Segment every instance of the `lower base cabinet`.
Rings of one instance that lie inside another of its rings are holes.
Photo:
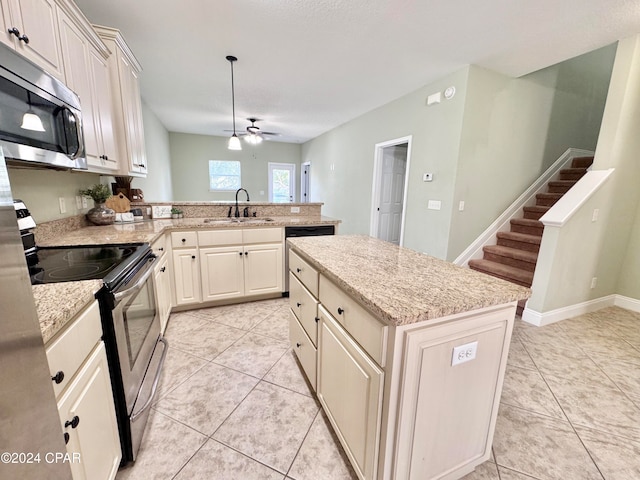
[[[384,373],[330,315],[322,306],[319,307],[317,395],[359,478],[370,479],[376,478],[381,420],[384,380]]]
[[[156,268],[154,275],[158,313],[161,324],[161,331],[164,335],[171,309],[171,281],[169,267],[169,255],[166,254],[161,257],[160,262]]]
[[[113,480],[116,475],[121,457],[119,434],[116,421],[113,397],[104,343],[100,342],[59,400],[58,406],[62,428],[68,441],[67,446],[72,474],[74,480]]]

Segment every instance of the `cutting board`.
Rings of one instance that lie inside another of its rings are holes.
[[[106,200],[105,205],[109,208],[113,209],[117,213],[124,213],[129,212],[130,208],[130,202],[124,194],[120,193],[111,197]]]

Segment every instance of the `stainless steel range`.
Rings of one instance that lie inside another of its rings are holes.
[[[16,199],[14,203],[20,227],[32,284],[38,284],[97,279],[103,280],[103,286],[96,295],[100,308],[104,340],[109,366],[121,441],[123,464],[135,460],[141,441],[168,347],[166,340],[162,337],[152,270],[156,259],[148,243],[90,245],[55,247],[36,247],[31,229],[36,226],[23,203]]]

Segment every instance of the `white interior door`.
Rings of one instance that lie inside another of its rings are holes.
[[[400,241],[404,204],[404,194],[407,158],[407,150],[406,145],[385,147],[382,152],[382,168],[380,180],[380,192],[378,208],[378,225],[377,238],[400,245]]]
[[[310,194],[309,190],[310,182],[310,163],[306,163],[302,165],[301,172],[301,184],[300,201],[303,203],[310,203]]]
[[[268,164],[269,202],[276,203],[283,203],[294,202],[295,198],[295,164],[281,163],[269,163]]]

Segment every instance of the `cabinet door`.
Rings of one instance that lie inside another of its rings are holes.
[[[118,61],[119,76],[122,98],[122,105],[124,121],[124,126],[128,156],[127,162],[130,173],[146,174],[146,163],[144,151],[144,135],[142,129],[142,116],[138,80],[138,73],[127,58],[119,52]]]
[[[241,246],[231,246],[229,247],[213,247],[200,249],[202,282],[203,292],[203,301],[208,301],[239,297],[245,295],[244,284],[244,274],[243,270],[244,258],[243,250]]]
[[[64,76],[61,49],[58,31],[58,12],[54,0],[10,0],[11,24],[19,30],[21,35],[26,35],[30,42],[20,41],[16,42],[16,48],[18,52],[40,66],[50,74],[64,81]]]
[[[376,478],[384,379],[384,373],[350,337],[321,305],[319,311],[317,395],[359,478],[368,480]]]
[[[277,244],[253,245],[244,247],[245,257],[244,273],[245,275],[245,295],[251,295],[282,292],[283,288],[283,248],[281,243]]]
[[[181,249],[173,251],[174,278],[175,282],[176,304],[181,305],[201,302],[200,278],[198,256],[198,251],[195,249]]]
[[[163,334],[167,324],[171,309],[171,292],[169,268],[169,255],[164,255],[157,266],[154,274],[155,276],[156,293],[158,309],[161,325],[161,331]]]
[[[89,47],[89,61],[91,69],[92,97],[94,100],[94,122],[100,141],[100,148],[99,153],[102,158],[98,158],[101,170],[116,170],[119,168],[117,151],[114,134],[112,104],[112,93],[107,61],[102,56],[95,48]]]
[[[147,174],[147,165],[144,134],[141,99],[139,87],[139,73],[132,69],[130,73],[131,77],[131,102],[130,106],[132,110],[133,126],[132,162],[133,169],[141,174]]]
[[[91,355],[74,381],[59,401],[58,406],[63,431],[69,434],[69,441],[67,445],[67,451],[73,460],[70,464],[74,480],[114,479],[118,469],[121,457],[121,451],[108,366],[103,342],[99,342],[98,346]]]
[[[0,0],[0,27],[2,30],[0,33],[0,42],[4,43],[14,49],[15,49],[14,39],[16,38],[12,35],[7,31],[12,27],[11,23],[11,19],[10,15],[9,10],[8,0]]]

